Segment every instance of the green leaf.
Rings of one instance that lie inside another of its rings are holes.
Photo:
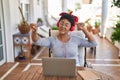
[[[111,39],[113,43],[116,41],[120,42],[120,28],[115,28],[111,36]]]

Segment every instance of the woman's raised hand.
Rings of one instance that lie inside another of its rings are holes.
[[[37,32],[37,28],[38,28],[36,24],[35,23],[31,23],[30,26],[32,30],[32,36],[31,34],[33,42],[36,42],[38,39],[39,38],[37,33],[35,32]]]
[[[33,32],[36,32],[38,28],[37,25],[38,24],[32,23],[31,22],[30,26]]]
[[[85,27],[84,28],[85,24],[83,23],[77,23],[77,29],[79,30],[83,30]]]

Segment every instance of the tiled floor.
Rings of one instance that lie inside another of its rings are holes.
[[[117,49],[114,45],[113,47],[113,44],[108,41],[107,39],[103,39],[97,36],[95,36],[98,44],[99,45],[95,48],[97,48],[96,51],[96,56],[93,56],[95,55],[89,52],[91,52],[89,48],[88,50],[87,57],[87,61],[89,64],[90,62],[93,67],[93,69],[94,69],[101,72],[105,73],[113,77],[117,80],[119,80],[120,78],[120,60],[118,56],[118,47]]]

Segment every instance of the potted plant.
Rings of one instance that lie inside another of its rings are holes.
[[[95,21],[95,28],[99,28],[100,24],[100,21]]]
[[[52,30],[58,30],[58,28],[59,27],[56,26],[52,27]]]
[[[112,31],[111,39],[114,44],[115,42],[116,41],[120,42],[120,28],[115,28],[113,32]]]
[[[54,30],[58,30],[58,27],[56,26],[52,26],[51,29]]]
[[[119,49],[119,59],[120,57],[120,20],[118,21],[117,22],[116,27],[112,33],[111,38],[111,39],[113,43],[114,45],[115,43],[115,47],[116,45]]]
[[[116,24],[116,28],[115,26],[113,33],[112,31],[111,39],[114,44],[116,40],[117,41],[120,42],[120,19],[119,19]]]
[[[120,16],[117,16],[119,19],[116,24],[116,27],[113,32],[111,36],[111,39],[113,43],[119,48],[119,59],[120,57]],[[120,0],[113,0],[112,4],[113,2],[112,7],[115,6],[119,8],[120,8]],[[115,41],[117,41],[116,44],[115,43]]]
[[[90,33],[92,30],[92,26],[90,21],[91,19],[90,18],[85,21],[85,22],[87,25],[87,29]]]
[[[25,19],[23,15],[22,9],[19,7],[20,12],[22,17],[22,21],[21,22],[18,26],[18,28],[21,34],[25,34],[29,33],[30,29],[30,27],[26,20]]]
[[[43,25],[43,21],[42,18],[38,18],[37,21],[37,26],[42,26]]]
[[[93,34],[97,34],[99,31],[100,23],[101,22],[96,20],[94,24],[94,28],[95,27],[92,31],[93,31]]]

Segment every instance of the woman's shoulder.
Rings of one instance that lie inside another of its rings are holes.
[[[78,37],[85,38],[85,34],[81,31],[72,31],[74,32],[70,32],[69,34],[74,37]]]
[[[79,36],[71,35],[71,41],[73,42],[77,42],[81,40],[81,38]]]
[[[53,41],[57,39],[57,37],[55,36],[51,36],[49,37],[48,38],[48,39]]]

